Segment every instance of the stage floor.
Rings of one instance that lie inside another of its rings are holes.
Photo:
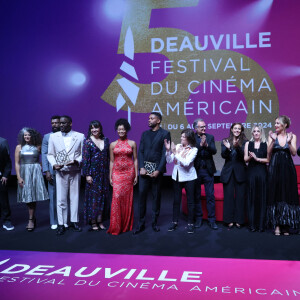
[[[300,261],[300,235],[296,234],[288,236],[275,236],[271,231],[250,233],[246,228],[229,230],[218,222],[219,229],[215,231],[210,229],[206,223],[193,234],[187,234],[186,227],[187,222],[185,216],[181,216],[178,229],[173,232],[168,232],[167,229],[172,217],[172,189],[169,185],[162,190],[162,197],[161,214],[159,218],[160,232],[156,233],[151,229],[151,201],[148,201],[147,218],[147,226],[145,231],[138,235],[133,235],[129,232],[116,236],[109,235],[105,231],[95,232],[88,231],[89,226],[83,226],[83,231],[79,233],[69,230],[62,236],[56,236],[55,231],[50,229],[48,207],[48,202],[40,202],[37,206],[37,227],[35,231],[30,233],[25,230],[28,220],[26,205],[16,203],[16,191],[14,187],[10,191],[10,200],[12,212],[12,219],[15,226],[15,231],[8,232],[1,228],[0,233],[0,250],[12,250],[58,252],[89,253],[171,256],[196,257],[227,258],[285,260]],[[83,193],[80,202],[80,218],[83,222]],[[134,205],[136,214],[137,208],[137,194],[135,190]],[[109,220],[104,224],[109,227]]]
[[[275,294],[282,298],[300,296],[300,250],[300,235],[276,236],[270,231],[259,233],[248,232],[247,228],[229,230],[218,222],[219,229],[215,231],[210,229],[206,223],[192,235],[186,232],[186,218],[182,214],[178,229],[173,232],[167,231],[172,215],[172,187],[166,186],[163,191],[161,213],[159,220],[161,231],[156,234],[151,227],[151,203],[148,204],[147,230],[136,236],[129,232],[116,236],[109,235],[105,231],[89,232],[89,226],[83,226],[83,231],[79,233],[69,230],[62,236],[58,236],[50,228],[47,202],[37,203],[37,228],[32,234],[25,230],[27,222],[27,206],[16,203],[16,188],[10,189],[10,200],[15,230],[10,232],[0,229],[0,279],[1,299],[9,300],[20,299],[24,300],[45,299],[81,299],[85,297],[99,299],[171,299],[241,299],[274,298]],[[83,220],[83,190],[82,190],[80,206],[80,219]],[[135,208],[137,208],[137,191],[135,191]],[[108,227],[108,219],[104,224]],[[81,269],[81,273],[75,273]]]

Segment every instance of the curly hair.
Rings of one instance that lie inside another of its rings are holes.
[[[40,133],[36,130],[32,128],[29,127],[25,127],[21,129],[18,135],[18,144],[21,144],[19,145],[24,146],[26,143],[24,137],[25,132],[27,132],[30,134],[31,138],[30,140],[30,144],[34,146],[38,146],[41,145],[42,141],[42,138]]]
[[[102,139],[104,138],[103,129],[101,122],[97,120],[93,120],[95,121],[91,121],[89,125],[88,133],[87,137],[89,138],[92,134],[91,131],[92,127],[96,128],[100,128],[100,133],[99,138]]]
[[[241,146],[243,145],[244,141],[247,141],[248,140],[244,132],[244,126],[240,123],[236,122],[238,123],[233,123],[230,128],[230,137],[229,135],[228,140],[231,146],[233,146],[233,142],[234,136],[232,130],[235,125],[240,125],[241,127],[241,132],[239,138],[238,145]]]
[[[195,134],[193,130],[191,129],[185,129],[183,130],[182,130],[181,134],[185,134],[185,136],[190,146],[194,147],[196,144]]]
[[[125,130],[128,132],[131,128],[130,124],[129,123],[126,119],[120,118],[122,119],[118,119],[115,124],[115,130],[117,130],[119,126],[122,126],[123,125]]]

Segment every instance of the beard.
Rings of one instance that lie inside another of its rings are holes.
[[[59,127],[53,127],[52,130],[53,133],[55,133],[61,130],[60,129]]]

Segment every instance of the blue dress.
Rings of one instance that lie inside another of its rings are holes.
[[[83,145],[83,172],[84,176],[91,176],[93,180],[92,184],[86,183],[85,192],[84,213],[84,217],[85,223],[90,223],[97,219],[98,215],[102,215],[104,205],[108,198],[109,192],[109,142],[108,138],[104,137],[104,147],[101,151],[92,140],[91,138],[85,139]]]

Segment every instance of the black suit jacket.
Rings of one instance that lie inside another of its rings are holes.
[[[152,141],[151,135],[152,137],[151,130],[148,130],[142,133],[138,154],[139,169],[144,168],[144,161],[148,161],[151,162],[156,163],[156,170],[160,171],[160,173],[166,173],[166,150],[164,144],[164,139],[171,140],[170,134],[171,133],[161,128],[160,128],[157,133],[154,139]]]
[[[213,157],[217,152],[217,150],[215,144],[214,136],[209,134],[205,133],[208,146],[206,147],[201,146],[197,141],[196,146],[198,150],[196,158],[194,162],[195,167],[197,171],[200,167],[201,160],[204,160],[206,165],[207,170],[210,175],[213,176],[216,171],[215,163],[214,162]],[[196,142],[197,140],[197,133],[195,133]]]
[[[297,153],[299,157],[300,155],[300,146],[297,150]]]
[[[0,171],[2,175],[0,177],[2,177],[2,176],[7,178],[10,174],[11,173],[12,165],[11,159],[9,153],[9,148],[8,143],[6,139],[0,137]]]
[[[231,154],[233,154],[233,149],[229,150],[222,142],[221,147],[221,156],[225,159],[225,163],[221,172],[220,179],[221,182],[226,184],[229,180],[232,173],[233,171],[237,182],[241,183],[242,182],[246,181],[246,165],[244,161],[244,147],[246,142],[245,140],[243,144],[241,147],[237,147],[235,148],[236,152],[236,156],[235,157]]]

